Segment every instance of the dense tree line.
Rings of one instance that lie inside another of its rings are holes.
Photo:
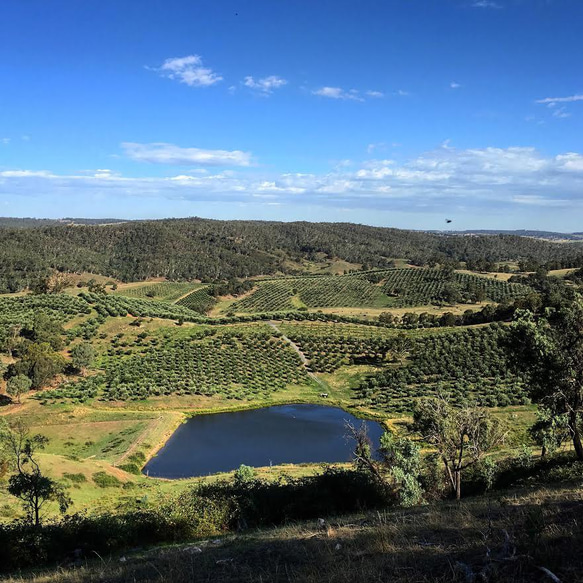
[[[48,226],[73,225],[100,225],[127,222],[121,219],[105,218],[101,219],[79,218],[46,219],[44,218],[27,218],[5,217],[0,217],[0,228],[6,227],[13,228],[34,228]]]
[[[539,262],[572,261],[583,254],[583,247],[578,243],[560,244],[511,235],[481,236],[448,235],[374,227],[345,223],[285,223],[250,221],[221,221],[193,218],[100,225],[52,225],[33,228],[0,228],[0,292],[19,291],[53,269],[66,272],[94,272],[130,282],[160,275],[173,280],[201,279],[207,281],[293,271],[290,261],[336,258],[376,268],[391,267],[391,258],[404,257],[418,264],[454,261],[481,260],[490,262],[536,258]]]

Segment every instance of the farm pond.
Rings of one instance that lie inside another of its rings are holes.
[[[383,430],[379,423],[368,421],[363,421],[338,408],[316,405],[284,405],[246,411],[198,415],[189,419],[177,429],[164,446],[144,467],[144,473],[152,477],[175,479],[199,476],[234,470],[242,464],[259,467],[289,463],[345,462],[350,460],[353,445],[347,437],[346,421],[359,427],[362,422],[366,424],[369,436],[374,446],[378,446]]]

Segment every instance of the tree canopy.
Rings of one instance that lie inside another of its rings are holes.
[[[553,417],[566,416],[569,431],[577,457],[583,461],[582,427],[583,415],[583,302],[578,299],[569,303],[565,303],[557,309],[547,310],[545,314],[538,317],[529,311],[524,311],[513,325],[516,364],[529,375],[533,399],[549,411]]]
[[[320,260],[324,258],[338,258],[353,263],[379,268],[391,267],[393,257],[403,257],[419,265],[466,261],[489,264],[503,260],[530,259],[538,264],[553,261],[560,266],[581,266],[583,247],[576,243],[566,245],[510,235],[465,236],[428,233],[343,223],[284,223],[253,221],[220,221],[192,218],[100,225],[83,225],[41,226],[34,228],[0,228],[0,292],[12,292],[39,284],[47,291],[57,289],[63,282],[54,276],[55,272],[91,272],[130,281],[159,276],[173,280],[198,278],[207,281],[294,271],[293,263],[299,260]]]

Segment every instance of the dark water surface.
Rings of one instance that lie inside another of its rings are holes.
[[[315,405],[283,405],[248,411],[201,415],[192,418],[180,426],[161,450],[144,468],[144,472],[153,477],[174,478],[192,477],[233,470],[244,464],[257,467],[289,463],[345,462],[350,460],[353,445],[346,437],[346,420],[359,427],[362,421],[338,408]],[[383,431],[379,423],[366,421],[369,436],[376,448]]]

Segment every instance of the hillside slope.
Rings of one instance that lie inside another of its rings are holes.
[[[275,529],[257,531],[184,545],[147,550],[139,549],[118,557],[101,557],[93,562],[73,561],[74,568],[7,580],[12,582],[27,580],[37,583],[126,582],[146,582],[285,583],[353,583],[390,581],[394,583],[491,581],[501,583],[574,582],[583,580],[583,534],[580,521],[583,505],[581,490],[575,485],[554,489],[540,489],[488,498],[467,500],[460,504],[444,503],[409,509],[395,509],[376,513],[294,525]]]
[[[289,263],[336,258],[352,263],[374,267],[388,267],[392,258],[404,258],[418,263],[449,258],[457,260],[484,259],[489,261],[535,259],[539,262],[571,259],[583,253],[583,245],[577,243],[561,244],[508,235],[490,236],[470,236],[448,235],[374,227],[345,223],[284,223],[253,221],[221,221],[194,218],[101,225],[50,226],[25,229],[0,228],[0,284],[10,291],[18,291],[37,275],[49,269],[76,272],[91,272],[132,282],[150,277],[165,277],[171,279],[220,279],[293,271]]]

